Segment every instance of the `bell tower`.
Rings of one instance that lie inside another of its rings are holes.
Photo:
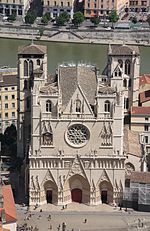
[[[34,88],[38,88],[47,81],[47,56],[46,47],[44,46],[37,45],[32,43],[32,44],[19,47],[18,54],[18,121],[17,128],[18,132],[17,143],[17,155],[23,159],[28,151],[28,150],[31,138],[31,117],[32,97],[32,93]]]
[[[118,91],[122,91],[123,92],[124,100],[124,113],[127,114],[131,111],[130,110],[131,106],[133,105],[137,106],[138,104],[139,78],[140,72],[140,58],[139,51],[138,47],[130,46],[124,44],[122,45],[109,45],[108,56],[108,60],[107,71],[110,82],[112,87]]]

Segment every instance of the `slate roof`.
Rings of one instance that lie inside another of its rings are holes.
[[[109,54],[114,55],[132,55],[135,51],[135,54],[139,54],[139,48],[137,46],[121,45],[111,45],[109,49]]]
[[[114,94],[116,92],[112,87],[108,86],[105,86],[101,87],[101,85],[98,90],[98,93],[103,94]]]
[[[78,86],[78,84],[81,88],[89,103],[89,104],[94,105],[95,99],[96,90],[97,86],[97,82],[95,72],[95,67],[90,65],[83,64],[73,65],[72,66],[68,64],[69,65],[60,65],[59,68],[59,82],[60,88],[62,95],[62,103],[63,109],[65,108]]]
[[[124,147],[123,148],[125,152],[129,155],[131,155],[136,156],[140,158],[141,156],[141,146],[139,140],[139,133],[134,131],[129,130],[128,126],[125,126],[124,131],[124,145],[123,145]]]
[[[135,171],[131,173],[130,180],[131,182],[140,183],[145,183],[146,185],[146,183],[150,184],[150,172],[137,172]]]
[[[58,88],[54,82],[53,84],[49,84],[44,86],[40,88],[40,93],[46,94],[49,95],[58,93]]]
[[[17,86],[17,75],[0,75],[0,87],[11,86]]]
[[[131,112],[131,116],[134,115],[141,115],[145,116],[146,115],[150,115],[150,107],[132,107]]]
[[[31,45],[20,46],[18,49],[18,54],[29,54],[33,55],[31,54],[36,55],[36,54],[38,55],[42,54],[46,54],[47,47],[45,46],[33,44],[29,44]]]

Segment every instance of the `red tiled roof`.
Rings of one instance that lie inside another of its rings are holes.
[[[134,115],[150,115],[150,106],[148,107],[132,107],[131,112],[131,116]]]
[[[138,172],[134,171],[136,172],[132,172],[130,178],[131,182],[144,183],[150,183],[150,172]]]
[[[15,222],[17,220],[16,213],[15,203],[14,200],[12,190],[10,185],[3,185],[2,188],[2,193],[4,200],[4,205],[3,209],[5,210],[6,218],[6,222]]]
[[[140,75],[139,82],[139,86],[147,84],[150,84],[150,74],[145,74],[141,76]]]

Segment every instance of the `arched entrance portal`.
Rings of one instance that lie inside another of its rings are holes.
[[[50,181],[45,182],[44,186],[45,194],[45,198],[47,203],[56,204],[58,201],[58,189],[55,183],[49,180]]]
[[[52,205],[52,201],[53,195],[52,196],[53,192],[52,190],[47,190],[46,193],[46,199],[47,203],[51,203]]]
[[[102,181],[100,184],[100,191],[101,199],[102,203],[108,203],[106,204],[110,203],[113,203],[113,188],[111,182],[107,181]]]
[[[82,190],[77,188],[73,189],[71,191],[71,197],[73,202],[83,203],[82,202]]]
[[[73,175],[73,176],[69,178],[68,183],[69,183],[68,186],[68,192],[70,195],[71,196],[70,200],[74,202],[83,203],[90,203],[90,186],[88,180],[82,176],[78,174],[77,174]],[[67,188],[67,183],[66,186]]]

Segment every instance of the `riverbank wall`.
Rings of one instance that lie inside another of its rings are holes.
[[[110,29],[108,30],[100,29],[96,29],[88,30],[87,28],[71,29],[60,28],[32,27],[26,27],[28,26],[22,27],[18,27],[7,25],[3,26],[0,26],[0,37],[3,38],[24,39],[31,40],[57,42],[77,43],[96,44],[126,44],[150,46],[150,29],[138,30],[137,29],[131,30],[130,29],[126,30],[114,30]]]

